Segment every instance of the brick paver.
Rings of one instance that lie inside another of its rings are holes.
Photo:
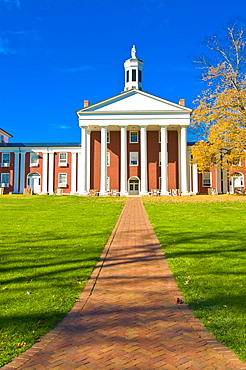
[[[133,369],[137,370],[162,369],[172,370],[179,369],[246,369],[246,364],[239,360],[237,356],[226,347],[217,342],[214,338],[193,315],[185,304],[176,304],[177,298],[183,299],[179,290],[173,278],[165,258],[139,198],[128,198],[127,203],[96,267],[80,298],[68,315],[50,332],[31,348],[3,368],[5,370],[17,369],[36,370],[104,369],[108,370]]]

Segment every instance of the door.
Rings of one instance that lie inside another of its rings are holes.
[[[230,193],[232,194],[239,191],[244,188],[244,178],[242,173],[236,172],[232,174],[230,180]]]
[[[133,178],[129,179],[129,195],[139,195],[139,179],[137,178]]]
[[[32,189],[34,194],[36,194],[40,193],[40,191],[41,185],[40,187],[41,182],[41,178],[40,174],[36,173],[30,173],[27,180],[28,188],[30,188]]]

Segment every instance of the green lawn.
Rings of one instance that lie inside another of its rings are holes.
[[[203,197],[172,197],[164,199],[160,197],[156,198],[145,198],[144,203],[151,222],[157,235],[175,278],[189,306],[195,314],[216,337],[221,342],[237,353],[242,360],[246,361],[246,201],[246,197],[221,196]]]
[[[126,200],[119,198],[84,198],[72,196],[11,196],[5,195],[0,197],[0,212],[1,216],[0,231],[0,258],[1,262],[0,281],[0,366],[8,362],[14,357],[34,343],[60,320],[73,305],[90,275],[113,228]]]

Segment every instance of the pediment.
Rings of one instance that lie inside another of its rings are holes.
[[[90,106],[78,111],[77,114],[84,113],[115,113],[120,112],[118,113],[144,112],[142,113],[151,112],[181,112],[185,113],[192,111],[190,109],[168,101],[138,90],[130,90],[132,91],[125,92],[111,98]]]

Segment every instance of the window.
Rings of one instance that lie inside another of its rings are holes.
[[[66,167],[67,165],[67,153],[63,152],[62,152],[60,153],[59,154],[59,167]]]
[[[110,191],[110,177],[107,177],[106,181],[107,179],[106,187],[107,185],[107,191]]]
[[[107,131],[107,143],[110,143],[110,131]]]
[[[159,132],[159,143],[161,143],[161,129]]]
[[[9,185],[10,174],[8,173],[2,173],[1,176],[1,187],[8,187]]]
[[[132,71],[132,81],[136,81],[136,71],[134,68]]]
[[[129,82],[129,69],[126,73],[126,82]]]
[[[142,80],[142,71],[140,70],[138,70],[138,80],[141,84]]]
[[[159,166],[161,166],[161,152],[159,152]]]
[[[58,187],[66,187],[67,185],[67,174],[65,173],[59,173],[58,176]]]
[[[31,167],[35,167],[38,166],[38,160],[39,156],[38,153],[32,152],[30,154],[30,165]]]
[[[10,165],[10,153],[2,153],[2,160],[1,167],[9,167]]]
[[[159,178],[159,188],[161,191],[162,182],[162,178],[160,176]]]
[[[211,172],[203,172],[202,175],[202,186],[205,187],[211,187]]]
[[[138,143],[138,131],[130,131],[130,143]]]
[[[107,156],[106,160],[107,162],[107,166],[110,166],[110,152],[107,152]]]
[[[130,166],[138,166],[138,152],[130,152]]]

